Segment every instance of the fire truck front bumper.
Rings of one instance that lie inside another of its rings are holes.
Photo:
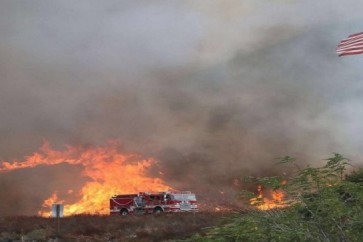
[[[169,209],[172,212],[198,212],[199,210],[198,211],[198,206],[195,204],[185,204],[181,203],[179,204],[175,204],[170,206]]]

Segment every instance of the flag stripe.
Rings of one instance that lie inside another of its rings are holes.
[[[343,46],[349,45],[352,44],[359,42],[363,40],[363,37],[360,38],[352,41],[351,41],[344,43],[340,43],[338,46],[338,47]]]
[[[338,53],[342,53],[352,51],[363,50],[363,47],[359,47],[355,48],[352,48],[344,50],[338,51],[336,52]]]
[[[340,58],[342,56],[354,55],[358,54],[362,54],[363,52],[363,50],[355,52],[346,52],[348,53],[339,54]]]
[[[352,38],[343,39],[341,42],[343,44],[356,40],[362,38],[362,35],[357,36]]]
[[[363,32],[358,32],[360,33],[353,34],[348,37],[354,37],[358,35],[363,35]]]
[[[363,32],[359,32],[361,33],[358,33],[350,35],[349,36],[348,38],[342,40],[338,45],[336,49],[336,53],[340,56],[352,55],[361,54],[363,53]]]
[[[336,53],[341,54],[351,52],[363,51],[363,48],[354,48],[350,49],[346,51],[340,51]]]
[[[359,43],[361,44],[351,45],[353,46],[348,46],[343,48],[339,48],[336,50],[337,52],[341,51],[345,51],[358,48],[363,48],[363,43]]]
[[[363,36],[363,32],[353,35],[351,35],[347,38],[342,40],[342,42],[348,41],[354,39],[358,38],[362,36]]]
[[[344,43],[340,43],[338,46],[338,47],[343,46],[344,46],[356,43],[363,40],[363,36],[362,38],[357,39],[353,41],[351,41]]]
[[[342,40],[340,44],[345,44],[353,42],[362,38],[363,36],[358,36],[354,38],[350,38],[348,39]]]
[[[352,50],[359,48],[357,49],[362,48],[363,48],[363,46],[361,43],[360,45],[356,45],[344,48],[337,49],[336,52],[340,52]]]

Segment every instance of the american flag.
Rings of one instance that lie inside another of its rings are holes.
[[[351,35],[347,38],[342,40],[337,47],[336,52],[339,56],[354,55],[363,53],[363,32],[361,32],[359,33],[353,34]]]

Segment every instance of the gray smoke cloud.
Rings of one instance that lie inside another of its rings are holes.
[[[335,0],[307,1],[280,0],[240,1],[92,1],[33,1],[1,0],[0,6],[0,160],[21,159],[37,150],[45,139],[58,149],[65,145],[100,145],[112,139],[121,141],[124,149],[159,159],[159,164],[148,172],[155,177],[162,171],[167,182],[177,188],[200,191],[202,199],[218,190],[230,190],[234,178],[250,174],[267,174],[273,171],[274,158],[288,154],[306,161],[318,161],[334,152],[341,152],[359,164],[362,153],[363,133],[362,69],[363,59],[359,56],[338,58],[334,51],[338,42],[350,34],[363,31],[359,23],[363,20],[360,11],[363,3],[356,0],[339,1]],[[0,175],[0,197],[6,197],[0,208],[0,214],[34,214],[44,198],[49,197],[49,190],[68,187],[57,181],[67,177],[65,170],[57,166],[52,168],[35,168]],[[21,198],[29,192],[16,192],[25,179],[31,188],[44,187],[44,191],[38,188],[34,199],[9,208],[15,198]],[[43,174],[40,179],[31,179],[32,174]],[[76,185],[84,182],[80,175]],[[59,172],[64,175],[54,176],[54,172]]]

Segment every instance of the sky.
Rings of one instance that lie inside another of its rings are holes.
[[[230,179],[244,173],[265,173],[271,169],[275,157],[286,155],[295,156],[303,162],[318,162],[336,152],[342,153],[358,165],[362,164],[363,126],[363,81],[363,56],[338,57],[334,51],[339,41],[351,34],[363,31],[363,2],[356,0],[340,1],[336,0],[302,1],[289,0],[169,1],[148,0],[128,1],[114,0],[48,1],[0,0],[0,160],[19,160],[37,150],[46,139],[53,147],[61,149],[66,145],[102,145],[111,140],[120,140],[124,150],[157,158],[168,183],[184,188],[183,174],[191,174],[191,182],[203,185],[228,183]],[[52,170],[35,173],[24,171],[12,174],[0,174],[0,186],[4,192],[14,180],[22,186],[19,176],[30,180],[31,187],[46,183],[57,173],[59,177],[49,185],[49,189],[68,172],[67,166],[58,166]],[[158,171],[149,170],[150,175],[156,175]],[[45,179],[34,179],[40,173]]]

